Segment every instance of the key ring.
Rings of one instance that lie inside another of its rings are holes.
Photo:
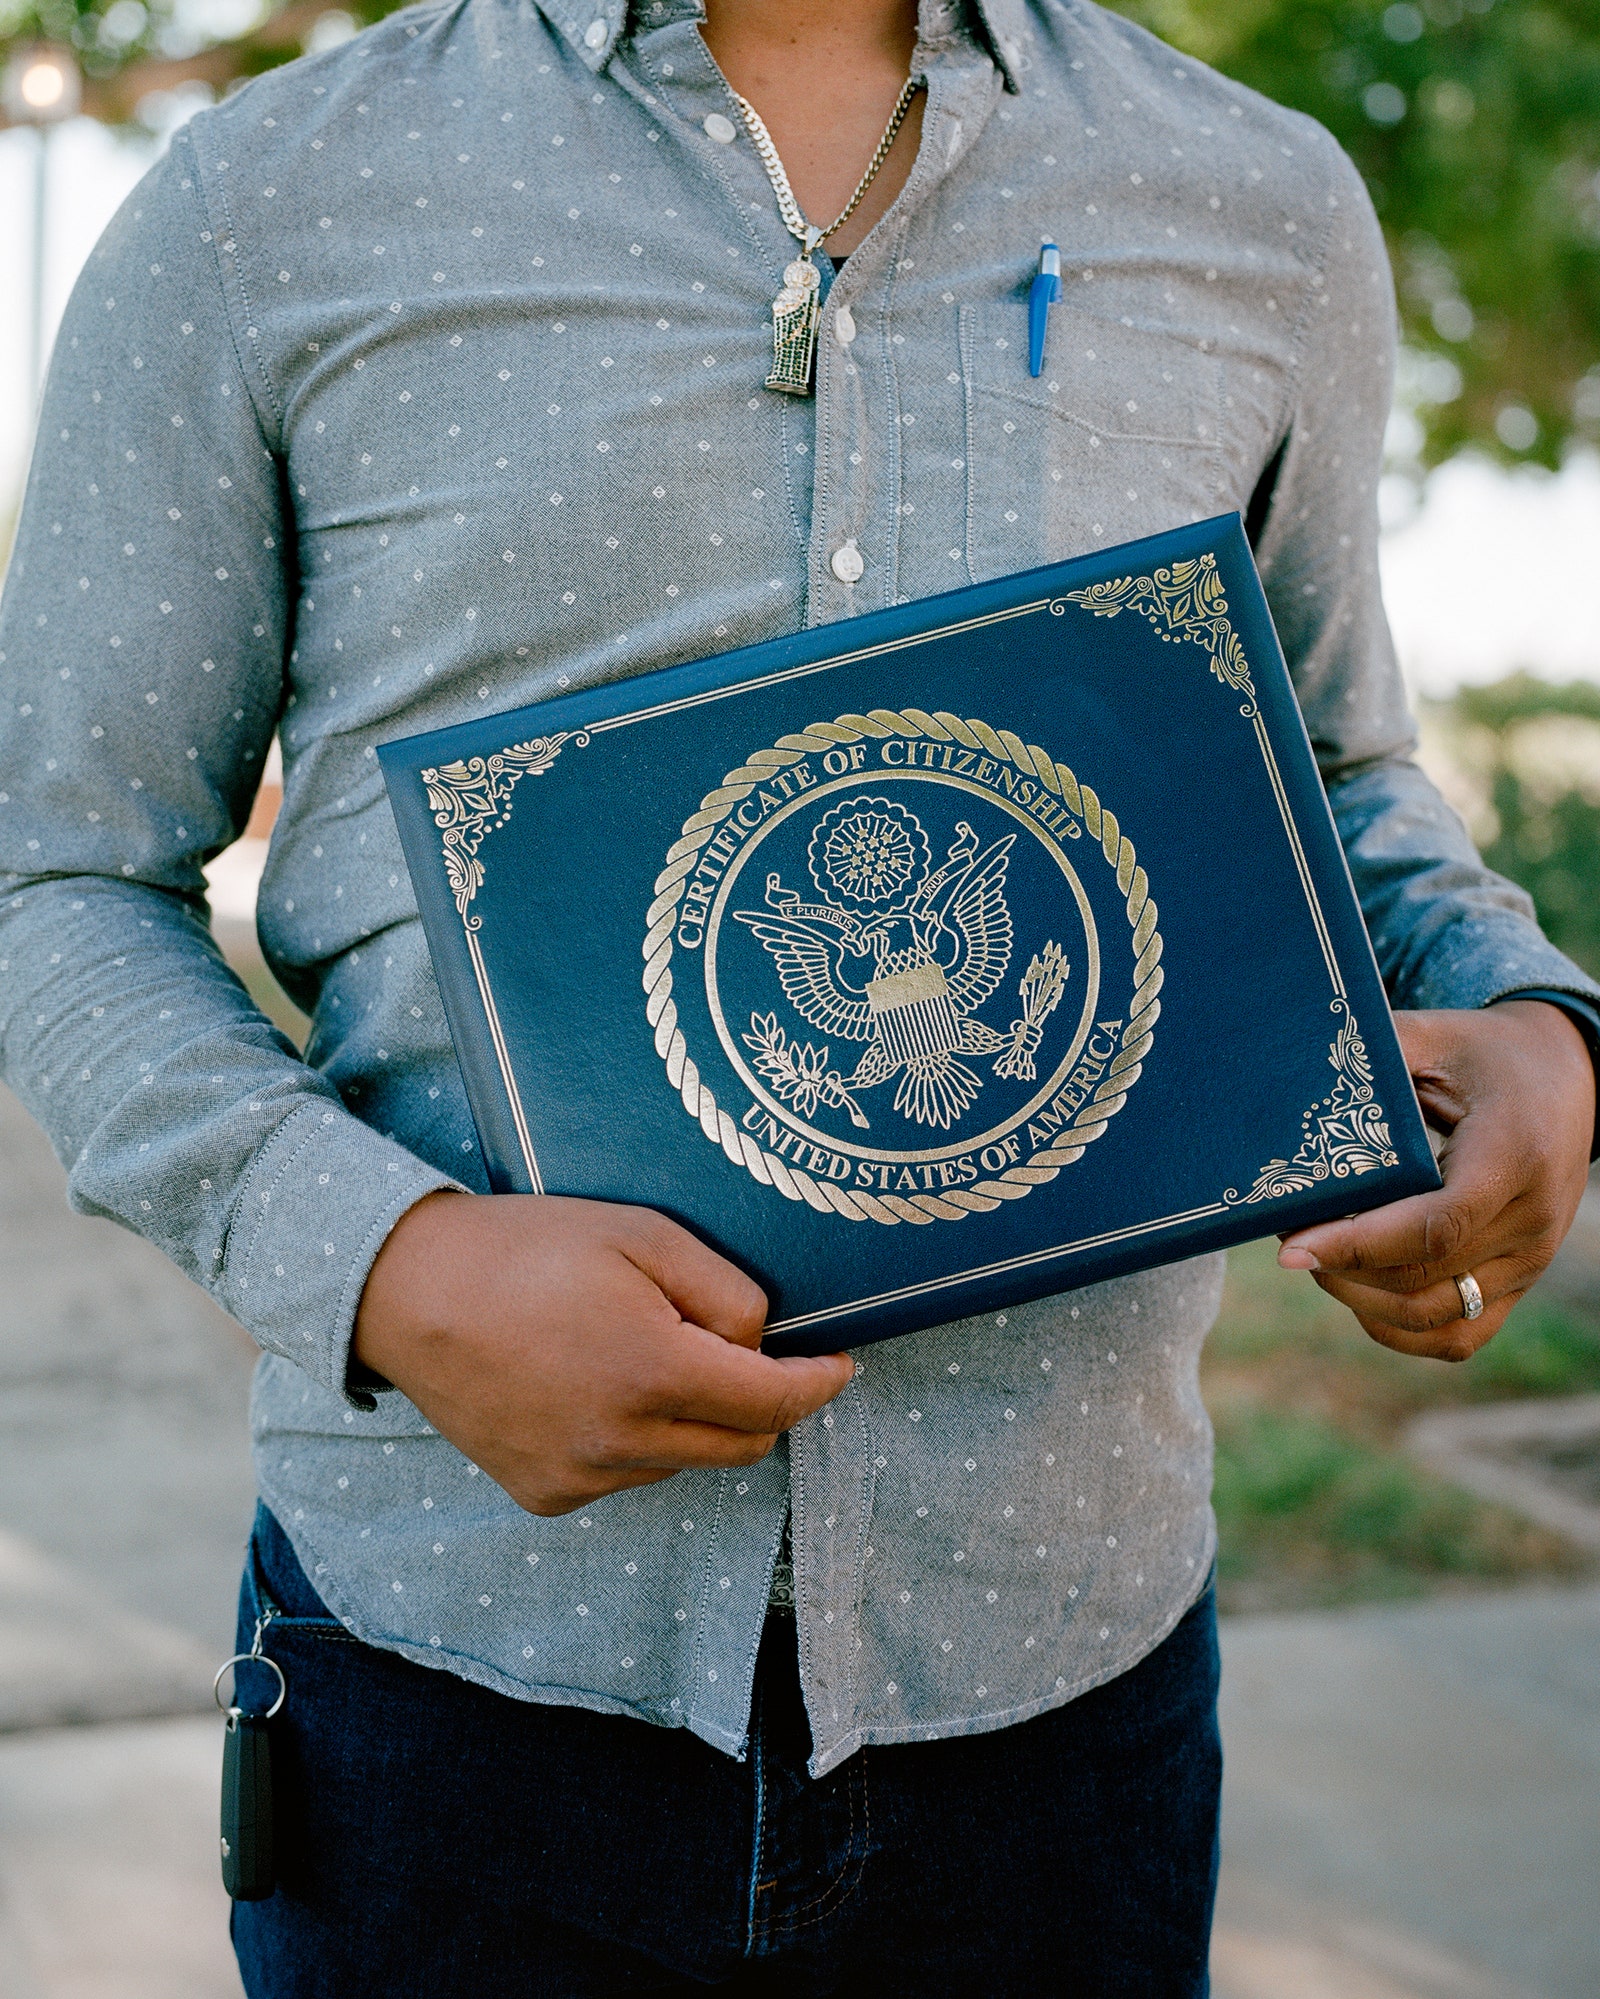
[[[240,1663],[254,1663],[268,1667],[277,1675],[279,1690],[277,1697],[266,1712],[264,1719],[272,1719],[282,1707],[286,1699],[286,1678],[280,1665],[267,1655],[259,1653],[235,1654],[223,1664],[216,1674],[213,1685],[213,1697],[220,1711],[230,1714],[242,1714],[243,1710],[234,1705],[225,1705],[220,1694],[220,1682],[229,1670]]]
[[[255,1663],[270,1668],[278,1677],[279,1693],[263,1718],[271,1720],[285,1704],[287,1689],[286,1677],[280,1664],[262,1651],[263,1634],[276,1612],[269,1609],[258,1619],[253,1636],[252,1648],[249,1653],[231,1655],[218,1670],[213,1683],[213,1697],[219,1710],[231,1715],[244,1713],[236,1704],[224,1705],[220,1693],[221,1679],[239,1663]]]

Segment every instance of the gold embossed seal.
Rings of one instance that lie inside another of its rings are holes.
[[[669,1083],[706,1137],[761,1184],[841,1220],[923,1224],[990,1213],[1052,1181],[1104,1133],[1143,1073],[1160,1011],[1162,942],[1145,872],[1116,817],[1066,765],[1011,731],[951,713],[880,709],[819,722],[754,752],[690,813],[658,879],[644,934],[646,1014]],[[1121,919],[1113,960],[1106,960],[1094,899],[1086,892],[1081,869],[1109,870]],[[738,1081],[722,1102],[705,1077],[724,1062]],[[673,982],[687,977],[699,988],[680,1008]],[[1035,885],[1027,898],[1015,886],[1019,871]]]

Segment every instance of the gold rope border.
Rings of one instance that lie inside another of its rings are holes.
[[[845,714],[782,737],[728,774],[688,818],[657,879],[643,946],[646,1014],[670,1083],[709,1140],[757,1181],[822,1213],[886,1224],[958,1221],[973,1213],[988,1213],[1052,1180],[1102,1134],[1140,1076],[1160,1010],[1162,942],[1144,868],[1113,813],[1065,766],[1008,730],[997,731],[981,720],[911,708]],[[712,833],[746,797],[776,771],[837,746],[890,737],[958,743],[1021,770],[1062,802],[1096,840],[1125,897],[1135,959],[1133,1000],[1120,1045],[1105,1079],[1072,1123],[1069,1140],[1037,1150],[1028,1160],[972,1187],[911,1196],[868,1194],[814,1178],[762,1148],[720,1108],[688,1053],[672,996],[672,939],[686,882]]]

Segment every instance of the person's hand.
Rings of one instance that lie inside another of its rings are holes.
[[[614,1491],[659,1481],[684,1468],[751,1465],[769,1452],[778,1435],[837,1395],[855,1371],[847,1355],[777,1359],[758,1352],[767,1299],[751,1280],[672,1221],[649,1209],[554,1197],[480,1196],[445,1191],[427,1197],[401,1217],[372,1266],[359,1306],[352,1349],[357,1359],[403,1391],[436,1428],[531,1513],[560,1515]]]
[[[1320,1287],[1350,1308],[1371,1338],[1402,1353],[1464,1361],[1488,1340],[1550,1261],[1571,1223],[1586,1184],[1595,1121],[1595,1071],[1584,1039],[1566,1013],[1542,1001],[1515,1001],[1478,1010],[1396,1013],[1394,1023],[1426,1118],[1446,1135],[1439,1157],[1445,1187],[1352,1218],[1305,1229],[1285,1237],[1277,1261],[1286,1268],[1312,1270]],[[1486,1305],[1479,1319],[1466,1321],[1455,1277],[1474,1276]]]

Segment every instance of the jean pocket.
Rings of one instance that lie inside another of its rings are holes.
[[[248,1639],[257,1620],[268,1614],[271,1627],[344,1635],[344,1627],[319,1596],[303,1568],[285,1530],[268,1507],[259,1502],[248,1548],[240,1600],[240,1632]]]
[[[1220,450],[1222,375],[1220,359],[1163,330],[1104,320],[1064,303],[1051,309],[1044,369],[1037,379],[1028,374],[1024,316],[1017,306],[964,306],[960,312],[960,343],[967,404],[967,562],[973,580],[984,580],[1172,528],[1223,510],[1231,503]]]

